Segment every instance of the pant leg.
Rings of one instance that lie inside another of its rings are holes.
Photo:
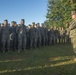
[[[26,36],[24,36],[23,39],[23,48],[25,51],[26,47]]]
[[[2,38],[2,51],[5,51],[7,49],[5,48],[6,42],[6,38]]]
[[[7,50],[10,50],[10,40],[11,39],[7,38]]]
[[[30,48],[34,47],[33,46],[33,37],[31,37],[30,40]]]
[[[22,48],[22,36],[19,36],[18,39],[18,50],[21,50]]]

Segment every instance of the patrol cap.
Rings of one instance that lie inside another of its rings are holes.
[[[21,19],[21,21],[25,21],[25,19]]]
[[[76,14],[76,10],[72,11],[71,10],[71,15],[72,15]]]
[[[8,22],[7,18],[6,20],[3,20],[7,22]]]
[[[13,23],[15,23],[15,21],[10,22]]]
[[[16,23],[18,22],[14,21],[15,24],[18,24]]]
[[[31,24],[30,24],[27,26],[31,26]]]
[[[31,23],[35,25],[35,22],[33,22]]]
[[[38,23],[36,24],[40,25],[40,23]]]
[[[42,26],[44,26],[44,23],[41,23]]]

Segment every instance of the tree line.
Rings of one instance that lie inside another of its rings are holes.
[[[55,26],[60,27],[58,26],[62,27],[66,27],[66,23],[71,21],[71,12],[72,10],[76,10],[76,0],[48,0],[48,6],[46,18],[47,18],[45,22],[44,23],[48,26],[54,25]]]

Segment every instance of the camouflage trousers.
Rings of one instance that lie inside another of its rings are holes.
[[[18,35],[18,50],[23,50],[21,49],[25,50],[26,48],[26,35]]]
[[[7,50],[11,49],[10,48],[10,39],[7,37],[3,37],[2,40],[2,49],[4,53],[7,47]]]
[[[30,48],[34,47],[35,49],[37,46],[37,38],[33,37],[31,37],[30,40]]]
[[[55,36],[51,36],[50,39],[50,44],[54,44],[53,43],[55,44]]]
[[[76,52],[76,29],[72,30],[71,29],[70,34],[71,42],[73,46],[73,50],[75,54]]]
[[[65,40],[66,38],[66,43],[70,43],[71,41],[70,37],[68,36],[70,35],[66,35]]]
[[[40,47],[41,47],[41,36],[38,36],[37,42],[37,46]]]
[[[65,36],[63,35],[61,35],[61,43],[65,43]]]
[[[46,40],[45,36],[41,36],[41,45],[44,46],[45,46],[45,40]]]

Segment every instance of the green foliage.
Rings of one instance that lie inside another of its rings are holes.
[[[69,0],[48,0],[48,10],[46,18],[47,18],[49,25],[61,26],[65,27],[66,25],[67,20],[69,22],[71,19],[71,10],[75,9],[76,5],[76,3],[72,4],[71,5],[71,1]]]

